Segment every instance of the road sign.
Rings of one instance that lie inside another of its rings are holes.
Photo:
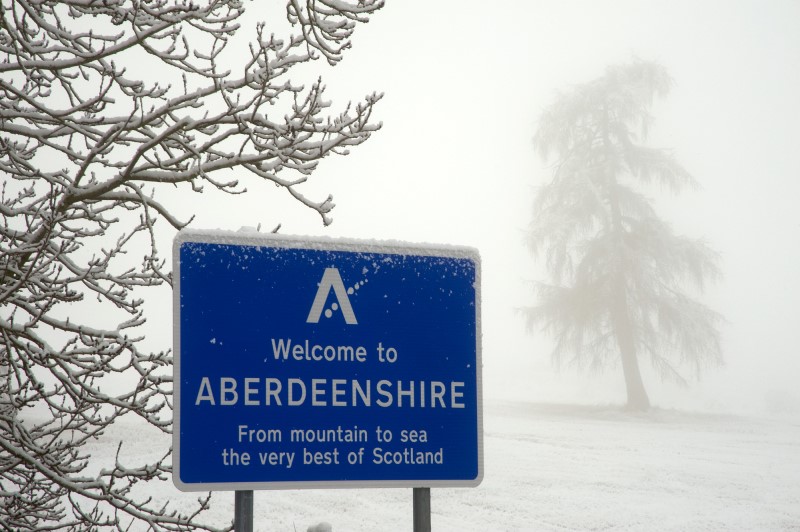
[[[174,483],[183,491],[386,486],[475,486],[482,480],[481,360],[480,355],[480,261],[474,249],[328,239],[306,240],[254,233],[181,231],[174,243]]]

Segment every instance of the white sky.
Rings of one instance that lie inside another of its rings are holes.
[[[656,107],[651,146],[671,148],[704,188],[665,202],[663,213],[685,234],[705,238],[722,254],[724,278],[705,299],[729,320],[722,330],[726,368],[710,372],[686,391],[646,374],[650,396],[658,406],[740,409],[800,408],[800,321],[798,317],[800,257],[800,132],[800,2],[794,1],[557,1],[511,1],[503,2],[390,0],[368,25],[357,29],[352,49],[334,70],[318,64],[336,108],[375,90],[387,93],[375,111],[384,128],[347,158],[327,158],[304,191],[315,197],[335,196],[334,225],[324,229],[316,214],[294,205],[285,192],[248,183],[251,194],[237,198],[209,198],[193,227],[233,229],[261,223],[265,230],[283,222],[282,233],[466,244],[479,248],[483,258],[484,373],[487,397],[524,396],[532,400],[622,402],[625,392],[617,369],[600,378],[553,371],[549,363],[550,340],[524,332],[524,324],[513,308],[530,303],[525,280],[541,278],[541,271],[522,243],[524,231],[532,217],[531,203],[535,186],[548,178],[547,169],[534,153],[531,141],[539,112],[561,88],[599,76],[607,64],[625,62],[633,56],[661,61],[676,81],[671,95]],[[263,19],[256,2],[248,7],[250,20]]]

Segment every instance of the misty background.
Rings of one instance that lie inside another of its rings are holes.
[[[520,399],[536,402],[622,404],[626,393],[619,367],[598,375],[556,369],[550,364],[551,337],[525,331],[524,317],[516,310],[533,303],[530,281],[545,279],[543,266],[525,247],[525,233],[534,215],[532,204],[537,187],[550,179],[550,168],[535,155],[532,140],[540,111],[562,90],[601,76],[606,66],[638,58],[663,64],[675,81],[670,94],[651,108],[654,120],[647,146],[669,149],[703,187],[673,196],[667,191],[656,198],[658,213],[681,234],[703,238],[720,254],[723,277],[699,298],[726,318],[720,329],[725,366],[709,370],[687,387],[661,382],[645,363],[641,369],[654,407],[711,411],[800,414],[800,331],[797,308],[800,297],[800,213],[800,155],[800,2],[580,1],[548,2],[392,1],[355,34],[353,47],[339,66],[321,71],[318,63],[309,70],[308,84],[322,74],[335,109],[372,91],[386,92],[375,111],[384,128],[347,157],[323,160],[312,183],[297,188],[317,201],[334,194],[333,224],[325,229],[314,211],[296,208],[288,194],[278,192],[270,185],[246,181],[250,194],[234,197],[210,194],[194,198],[195,229],[233,229],[260,224],[263,232],[281,224],[281,233],[471,245],[482,254],[484,396],[487,400]],[[250,21],[265,20],[270,31],[281,32],[283,6],[247,5]],[[171,319],[156,323],[158,344],[171,337]],[[166,299],[149,303],[167,309]]]
[[[312,203],[334,195],[333,225],[325,228],[317,211],[304,208],[286,189],[257,179],[246,169],[213,175],[222,181],[240,178],[248,194],[222,195],[208,181],[203,195],[159,183],[154,197],[194,229],[279,228],[284,235],[341,237],[474,246],[482,255],[483,483],[474,489],[436,488],[432,518],[436,530],[577,530],[607,528],[678,530],[795,530],[800,520],[800,335],[796,308],[800,298],[800,184],[800,1],[510,1],[504,2],[391,0],[353,34],[353,46],[334,69],[321,60],[292,66],[291,82],[311,87],[321,76],[333,105],[323,113],[335,117],[373,91],[385,92],[370,120],[381,120],[384,127],[346,157],[325,158],[307,183],[294,188]],[[702,187],[675,195],[649,187],[658,217],[671,223],[678,235],[703,239],[718,252],[722,278],[695,297],[726,318],[720,328],[724,367],[708,369],[685,387],[661,379],[643,362],[644,384],[654,409],[646,414],[624,410],[625,385],[619,365],[599,375],[554,367],[549,358],[555,339],[526,329],[523,308],[535,305],[533,282],[548,279],[544,266],[526,247],[537,189],[551,179],[553,167],[537,157],[533,141],[541,112],[563,92],[601,77],[608,67],[637,60],[662,64],[674,80],[671,92],[652,107],[653,122],[645,146],[668,149]],[[173,294],[167,283],[151,289],[131,283],[123,304],[141,295],[147,324],[136,328],[136,347],[153,366],[126,367],[127,346],[113,292],[81,287],[87,296],[77,302],[59,281],[58,263],[72,252],[61,247],[47,247],[55,262],[20,282],[22,298],[6,308],[9,323],[18,312],[29,316],[43,281],[54,306],[42,307],[55,325],[9,331],[20,350],[5,352],[25,370],[18,376],[0,368],[0,446],[12,497],[0,500],[0,522],[65,524],[59,500],[69,512],[105,499],[109,518],[153,502],[147,514],[169,522],[172,510],[190,516],[198,507],[197,493],[179,493],[170,479],[170,409],[151,405],[170,398],[169,349],[173,341]],[[411,506],[409,489],[260,490],[255,507],[259,531],[299,530],[327,519],[337,531],[408,529]],[[241,77],[259,22],[280,38],[298,34],[286,19],[286,2],[249,1],[242,28],[217,62]],[[40,197],[22,210],[4,212],[17,256],[7,256],[3,280],[16,279],[9,263],[33,271],[29,239],[18,228],[47,227],[48,183],[35,173]],[[159,253],[133,243],[111,268],[94,270],[97,279],[128,262],[154,281],[159,258],[168,272],[175,231],[162,216],[154,233]],[[181,73],[134,46],[119,57],[129,76],[182,91]],[[83,260],[114,255],[112,234],[134,230],[139,211],[97,240],[81,240],[73,255]],[[39,138],[36,171],[59,180],[60,163],[79,171],[80,160],[48,148]],[[75,205],[76,223],[103,228],[102,210],[86,181]],[[226,526],[233,514],[233,494],[222,491],[201,520]],[[19,118],[52,133],[48,112],[18,114],[10,97],[8,129],[13,132]],[[7,199],[21,193],[29,172],[24,169],[2,183]],[[130,144],[113,140],[114,161],[124,161],[151,132]],[[83,16],[67,29],[74,35],[98,28],[95,17]],[[48,71],[53,47],[45,46],[45,62],[27,57],[33,74]],[[287,97],[269,108],[270,120],[295,111]],[[34,82],[35,94],[58,106],[62,95]],[[131,403],[111,408],[104,397],[109,390]],[[52,341],[46,358],[31,338]],[[97,160],[100,177],[115,172],[107,161]],[[12,64],[10,81],[32,79]],[[191,37],[188,48],[207,49],[208,41]],[[61,245],[78,233],[63,224]],[[119,351],[123,375],[107,361]],[[166,136],[153,153],[171,149]],[[107,199],[120,212],[131,205]],[[114,17],[101,19],[116,34]],[[126,286],[122,273],[109,286]],[[187,149],[197,145],[186,133]],[[91,343],[88,359],[80,350]]]

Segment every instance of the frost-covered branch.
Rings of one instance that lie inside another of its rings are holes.
[[[347,153],[381,127],[371,119],[380,93],[338,108],[326,98],[322,77],[298,83],[295,67],[322,57],[332,65],[341,60],[358,23],[366,23],[383,2],[326,0],[289,1],[286,18],[296,30],[285,37],[270,33],[259,23],[248,45],[241,40],[244,7],[239,0],[0,0],[0,335],[0,524],[10,530],[47,529],[58,530],[123,529],[136,522],[154,530],[217,530],[199,519],[210,498],[199,499],[196,509],[178,512],[156,501],[134,495],[136,483],[170,477],[171,455],[167,449],[153,463],[129,465],[122,445],[114,463],[93,471],[85,444],[105,435],[109,426],[122,416],[136,416],[163,433],[171,432],[171,356],[168,349],[154,352],[143,347],[144,299],[148,289],[171,286],[171,274],[157,248],[159,230],[174,231],[192,220],[156,195],[165,185],[189,195],[208,188],[234,194],[246,192],[248,181],[269,181],[330,224],[331,197],[310,198],[297,187],[311,178],[327,155]]]

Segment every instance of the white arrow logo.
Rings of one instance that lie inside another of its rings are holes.
[[[341,308],[342,313],[347,324],[352,325],[358,324],[349,299],[347,291],[337,268],[326,268],[321,279],[316,295],[306,321],[308,323],[318,323],[320,319],[331,289],[333,289],[335,295],[338,303],[334,303],[331,309],[325,310],[326,317],[330,317],[332,312]]]

